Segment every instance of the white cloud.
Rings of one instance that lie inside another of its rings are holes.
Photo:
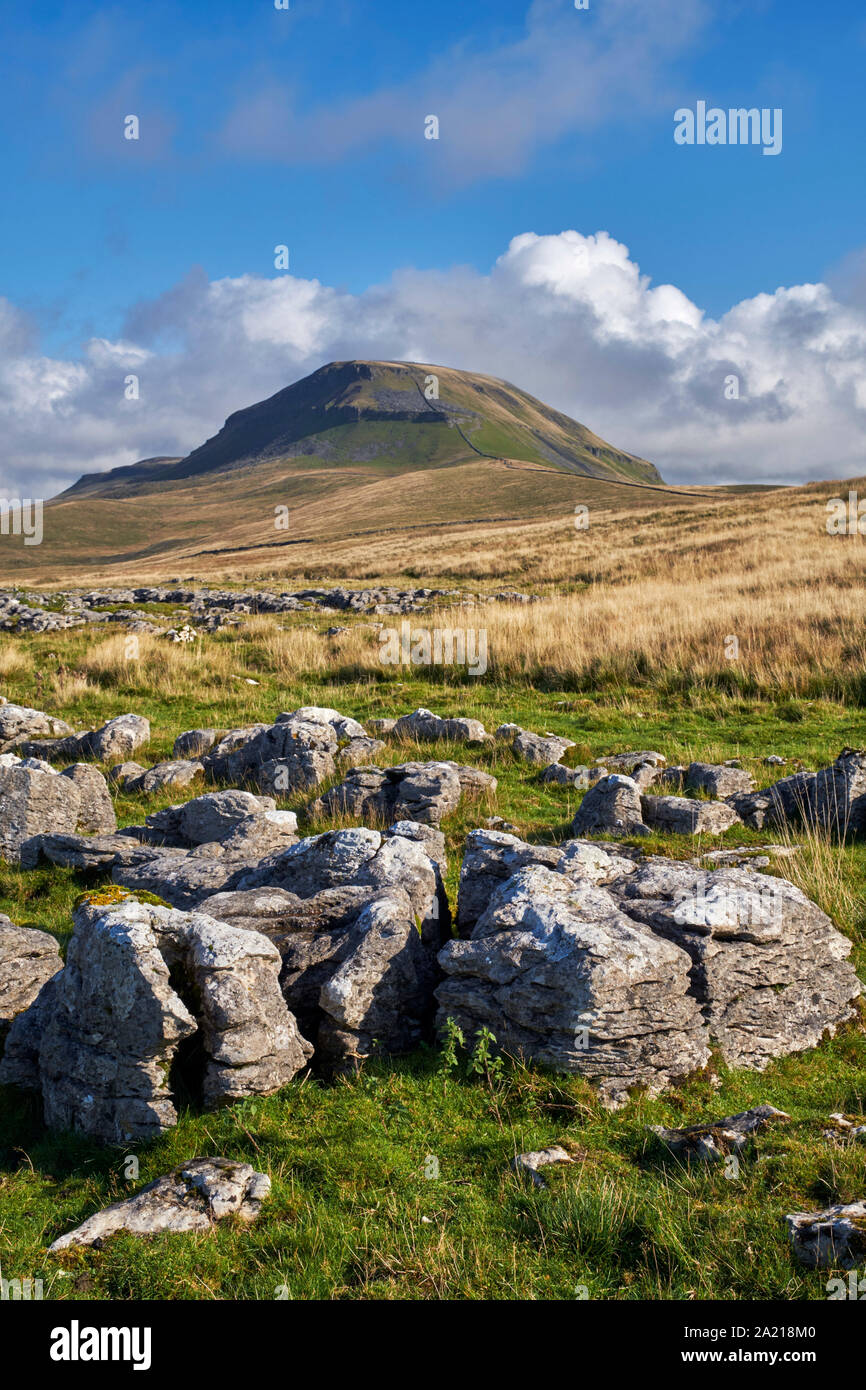
[[[677,60],[688,52],[713,15],[709,0],[657,0],[637,5],[634,0],[608,0],[588,11],[578,11],[566,0],[533,0],[527,11],[523,36],[504,43],[497,33],[486,47],[465,41],[444,49],[408,80],[328,106],[304,109],[296,91],[284,82],[273,80],[237,102],[217,135],[218,147],[231,155],[290,164],[338,162],[383,143],[395,149],[429,155],[423,167],[454,185],[512,175],[527,167],[535,151],[566,136],[609,124],[640,121],[649,113],[675,110],[670,88]],[[439,141],[434,147],[423,139],[423,121],[431,113],[440,121]]]
[[[485,276],[466,266],[444,271],[403,271],[360,296],[288,275],[267,279],[248,276],[211,282],[198,270],[161,297],[133,307],[121,340],[91,339],[78,361],[53,360],[33,353],[31,328],[13,307],[0,300],[0,429],[5,445],[0,483],[13,494],[49,496],[86,473],[156,454],[183,454],[216,432],[228,414],[273,393],[329,360],[359,357],[428,361],[504,377],[580,420],[615,445],[652,459],[669,481],[801,481],[866,473],[866,310],[840,301],[825,284],[781,288],[739,303],[719,320],[710,319],[674,285],[653,286],[622,246],[604,231],[588,237],[568,230],[556,236],[519,235]],[[140,376],[141,400],[124,399],[124,376],[131,370]],[[739,377],[740,399],[725,399],[725,377]]]

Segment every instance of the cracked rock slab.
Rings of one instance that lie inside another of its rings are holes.
[[[790,1241],[796,1258],[810,1268],[842,1268],[849,1269],[859,1266],[866,1258],[866,1199],[846,1204],[839,1204],[817,1211],[792,1213],[786,1216]]]
[[[768,1104],[762,1104],[747,1111],[728,1116],[716,1121],[705,1122],[679,1129],[671,1129],[656,1125],[648,1127],[671,1152],[681,1158],[708,1161],[720,1161],[730,1154],[739,1154],[754,1135],[769,1126],[788,1121],[790,1116]]]
[[[247,1223],[256,1220],[271,1189],[270,1178],[247,1164],[223,1158],[202,1158],[189,1161],[144,1187],[139,1193],[96,1213],[76,1228],[55,1240],[49,1248],[50,1253],[57,1253],[75,1246],[100,1247],[108,1237],[121,1232],[136,1235],[151,1235],[166,1232],[207,1232],[229,1215]]]

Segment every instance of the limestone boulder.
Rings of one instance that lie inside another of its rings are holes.
[[[831,766],[818,772],[815,787],[815,817],[817,822],[839,840],[866,832],[866,751],[844,748]]]
[[[74,734],[74,729],[63,720],[35,709],[8,702],[0,705],[0,752],[14,747],[23,739],[60,738]]]
[[[439,1029],[452,1017],[469,1038],[488,1026],[501,1050],[561,1071],[582,1073],[596,1081],[607,1104],[621,1104],[631,1087],[642,1085],[654,1094],[674,1079],[704,1066],[710,1055],[707,1030],[698,1002],[690,993],[690,960],[685,951],[625,916],[608,890],[575,881],[541,866],[520,870],[499,887],[468,938],[444,945],[438,959],[447,979],[437,990]]]
[[[33,1003],[45,983],[63,967],[57,940],[50,934],[33,928],[16,926],[4,915],[0,914],[0,1044],[13,1019]]]
[[[76,832],[81,806],[81,795],[73,780],[53,772],[18,765],[0,768],[0,855],[14,862],[20,859],[22,844],[33,836],[45,832]]]
[[[516,734],[511,744],[512,751],[517,758],[542,768],[558,762],[567,749],[574,746],[573,740],[551,734],[540,735],[521,729]]]
[[[855,1014],[853,1004],[862,988],[848,960],[852,945],[813,902],[786,880],[743,869],[701,870],[687,864],[656,858],[641,866],[612,889],[624,913],[683,949],[691,959],[691,988],[704,1013],[710,1033],[729,1065],[762,1070],[772,1058],[814,1047]]]
[[[61,776],[70,780],[78,790],[80,801],[76,830],[80,833],[91,834],[111,834],[116,831],[117,823],[113,800],[106,779],[92,764],[77,763],[63,769]]]
[[[650,833],[648,826],[644,823],[640,789],[634,780],[624,775],[612,774],[597,782],[585,795],[575,816],[572,827],[574,837],[578,838],[590,834],[603,834],[612,838],[644,836]]]
[[[684,780],[687,790],[703,792],[716,800],[732,795],[752,792],[754,788],[754,779],[746,770],[725,764],[721,765],[693,762],[687,768]]]
[[[855,1269],[866,1260],[866,1200],[842,1204],[837,1204],[821,1210],[788,1214],[786,1218],[793,1253],[800,1262],[812,1269],[831,1268]]]
[[[319,817],[344,816],[387,823],[393,820],[411,821],[437,826],[443,818],[456,810],[464,796],[475,798],[494,794],[497,784],[496,779],[483,771],[449,761],[427,763],[411,762],[384,769],[369,767],[352,769],[343,780],[311,804],[310,814]]]
[[[275,855],[269,856],[240,877],[232,887],[238,890],[279,887],[304,898],[310,898],[326,889],[351,885],[379,889],[401,887],[409,897],[423,942],[437,947],[447,934],[450,920],[440,860],[432,858],[426,842],[406,835],[360,828],[328,832],[302,839],[295,845]]]
[[[705,801],[683,797],[643,795],[641,799],[642,816],[645,824],[654,830],[670,833],[695,835],[700,833],[721,834],[741,821],[734,807],[723,801]]]
[[[217,731],[213,729],[193,729],[181,733],[174,741],[172,755],[175,760],[198,760],[201,756],[210,752],[217,741]]]
[[[413,712],[398,719],[390,732],[393,738],[427,742],[449,741],[477,745],[492,741],[480,720],[468,718],[443,718],[424,708],[418,708]]]
[[[150,723],[145,717],[135,714],[129,713],[114,718],[98,729],[85,736],[89,755],[100,761],[122,761],[129,758],[150,741]]]

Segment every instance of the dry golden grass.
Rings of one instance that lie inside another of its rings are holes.
[[[837,924],[853,934],[863,919],[866,896],[863,889],[862,862],[850,845],[841,845],[825,828],[806,823],[795,831],[786,824],[774,831],[773,837],[777,842],[798,850],[795,855],[780,862],[774,872],[786,878],[817,904]]]
[[[0,679],[4,679],[10,676],[29,672],[32,668],[33,661],[30,652],[23,649],[12,641],[0,644]]]
[[[62,667],[50,675],[49,684],[59,706],[71,706],[95,688],[93,684],[86,675],[78,671],[70,671]]]
[[[216,555],[194,574],[197,583],[231,582],[281,588],[340,582],[349,586],[380,582],[494,592],[505,585],[531,589],[542,600],[527,606],[493,603],[426,615],[417,626],[486,628],[490,670],[494,676],[547,680],[590,689],[594,680],[669,679],[673,685],[708,682],[729,689],[850,694],[859,680],[866,690],[866,607],[863,584],[866,537],[827,535],[826,501],[851,486],[866,492],[866,479],[757,493],[715,493],[701,499],[670,493],[605,492],[604,507],[591,507],[589,529],[576,531],[570,509],[541,519],[396,531],[301,544],[281,553],[284,570],[268,554]],[[167,689],[182,668],[212,682],[255,675],[255,669],[229,669],[245,660],[285,677],[380,670],[379,645],[369,624],[330,640],[317,631],[318,614],[298,620],[251,619],[235,655],[229,633],[190,649],[141,638],[141,661],[131,680]],[[76,576],[78,585],[163,581],[179,567],[177,557]],[[125,667],[122,635],[97,646],[87,661]],[[611,494],[625,499],[618,511],[610,506]]]

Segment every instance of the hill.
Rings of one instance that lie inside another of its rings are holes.
[[[579,503],[594,512],[703,501],[709,490],[667,488],[652,463],[614,448],[585,427],[514,386],[491,377],[424,364],[355,361],[331,363],[263,401],[231,415],[218,433],[185,457],[153,457],[99,474],[87,474],[44,507],[44,544],[33,548],[10,536],[3,545],[0,582],[49,582],[89,574],[173,572],[179,565],[209,572],[223,563],[237,569],[250,562],[291,566],[308,544],[328,553],[335,544],[354,538],[375,550],[396,533],[418,535],[420,530],[571,516]]]
[[[116,495],[182,479],[283,459],[308,459],[324,465],[373,464],[386,470],[442,466],[477,457],[510,458],[587,476],[659,483],[662,479],[651,463],[616,449],[583,426],[516,387],[495,378],[424,364],[352,361],[331,363],[270,397],[230,416],[218,433],[183,459],[153,458],[100,475],[86,475],[63,495]]]

